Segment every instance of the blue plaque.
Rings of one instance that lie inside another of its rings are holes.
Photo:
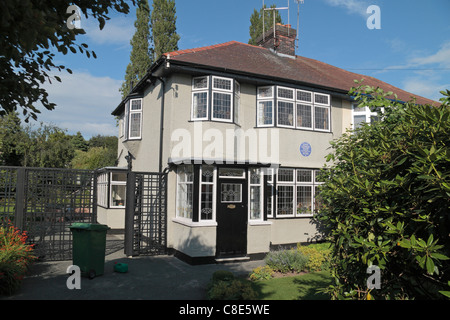
[[[300,146],[300,153],[303,154],[301,155],[306,157],[309,156],[311,153],[311,149],[312,151],[311,145],[307,142],[303,142]]]

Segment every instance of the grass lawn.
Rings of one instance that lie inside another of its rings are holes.
[[[330,273],[325,271],[315,272],[307,273],[302,275],[276,278],[273,278],[269,280],[261,280],[253,282],[254,289],[259,293],[259,299],[266,300],[328,300],[329,296],[325,294],[316,292],[317,289],[325,288],[332,283],[332,279]]]

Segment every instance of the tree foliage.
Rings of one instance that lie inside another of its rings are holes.
[[[438,291],[445,290],[450,279],[449,259],[450,255],[450,132],[450,92],[446,90],[441,106],[417,105],[413,100],[405,103],[385,98],[393,92],[384,93],[381,89],[360,85],[349,92],[361,106],[369,106],[373,112],[377,110],[382,120],[371,124],[366,124],[352,132],[348,132],[332,143],[333,151],[326,160],[332,163],[321,173],[324,183],[319,192],[325,206],[315,218],[316,222],[333,244],[332,269],[337,283],[328,289],[335,299],[356,298],[398,299],[405,298],[437,299],[445,297]],[[367,289],[367,267],[377,265],[381,271],[381,289]],[[384,113],[379,112],[380,108],[384,108]]]
[[[250,38],[248,43],[252,45],[258,45],[257,41],[258,37],[262,35],[263,31],[263,14],[264,16],[264,28],[265,32],[274,27],[273,26],[273,19],[275,13],[275,23],[283,23],[281,16],[278,10],[271,10],[265,11],[263,10],[268,7],[265,5],[258,12],[255,8],[253,13],[250,18],[250,25],[249,30]],[[269,7],[272,8],[276,8],[275,3]]]
[[[178,50],[178,42],[180,38],[176,31],[176,9],[174,0],[153,0],[153,10],[151,16],[151,27],[153,36],[155,60],[162,56],[163,53],[170,52]]]
[[[135,32],[130,42],[132,47],[130,55],[130,61],[126,69],[125,80],[120,89],[122,95],[122,99],[126,97],[134,86],[145,76],[153,61],[153,50],[151,46],[152,39],[150,29],[150,8],[147,0],[143,0],[136,10]]]
[[[47,110],[53,110],[56,105],[48,100],[48,94],[42,86],[45,82],[62,81],[58,76],[52,75],[52,71],[66,69],[69,73],[73,73],[70,69],[63,65],[54,64],[55,51],[66,55],[69,51],[73,53],[79,52],[89,57],[96,57],[95,52],[87,50],[88,45],[84,43],[78,44],[75,37],[86,32],[82,29],[68,28],[67,21],[70,16],[67,12],[69,4],[77,5],[86,18],[90,15],[99,22],[99,28],[103,29],[110,10],[112,9],[125,14],[129,12],[129,6],[125,0],[75,0],[70,3],[63,0],[46,1],[34,0],[1,0],[0,6],[0,117],[21,107],[27,123],[30,117],[37,120],[37,114],[41,113],[35,105],[39,101]],[[132,0],[133,4],[142,0]]]

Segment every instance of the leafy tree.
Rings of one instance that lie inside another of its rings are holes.
[[[349,92],[359,102],[359,106],[369,106],[374,113],[376,109],[383,120],[369,124],[365,124],[353,132],[348,132],[332,143],[333,152],[327,158],[333,163],[321,173],[324,183],[320,189],[320,196],[324,207],[314,219],[333,245],[332,271],[337,283],[327,290],[337,299],[356,298],[399,299],[404,298],[439,299],[445,296],[438,291],[448,290],[447,284],[450,279],[450,189],[450,91],[442,92],[445,96],[440,106],[418,105],[413,101],[404,103],[387,98],[392,92],[385,93],[381,89],[360,85]],[[381,273],[380,289],[367,289],[368,276],[367,268],[372,265],[379,266]],[[378,110],[383,107],[384,114]]]
[[[34,130],[31,126],[25,127],[24,132],[23,139],[17,143],[17,149],[23,154],[22,164],[23,166],[34,167],[57,168],[68,168],[74,155],[74,148],[71,142],[72,139],[70,135],[67,135],[65,131],[55,126],[41,124],[41,126]]]
[[[114,166],[116,161],[117,155],[114,150],[103,147],[92,147],[86,152],[79,150],[75,150],[75,155],[71,162],[72,168],[77,169],[86,169],[93,170],[109,166]]]
[[[88,144],[82,135],[78,130],[77,134],[72,136],[71,141],[71,142],[73,146],[76,150],[87,151],[88,149]]]
[[[71,14],[66,13],[70,4],[77,5],[86,18],[90,15],[98,20],[100,29],[104,28],[105,20],[109,20],[108,13],[112,9],[125,14],[129,12],[129,6],[125,0],[75,0],[70,3],[65,0],[44,1],[36,0],[1,0],[0,6],[0,117],[21,107],[26,117],[24,121],[28,122],[29,118],[37,119],[37,113],[41,113],[35,105],[39,100],[45,109],[52,110],[57,106],[48,100],[48,93],[42,86],[47,80],[50,84],[52,80],[61,81],[58,76],[52,76],[50,72],[56,70],[60,71],[64,69],[71,73],[70,69],[63,65],[57,65],[53,60],[56,52],[66,54],[70,51],[75,54],[77,50],[89,57],[96,57],[95,52],[87,50],[88,45],[84,43],[76,43],[76,36],[85,33],[83,29],[70,28],[66,25]],[[133,4],[142,0],[132,0]]]
[[[0,117],[0,165],[13,166],[20,166],[22,158],[21,152],[17,148],[17,141],[21,141],[23,132],[21,126],[20,119],[15,111],[3,117],[4,118]]]
[[[274,27],[273,26],[273,19],[275,13],[275,23],[283,23],[280,14],[278,10],[272,10],[264,11],[264,9],[268,7],[265,5],[258,12],[255,8],[253,13],[250,18],[250,22],[251,24],[249,28],[250,38],[248,43],[252,45],[256,45],[258,44],[256,40],[262,35],[263,31],[263,14],[264,16],[264,28],[265,32]],[[276,8],[275,3],[269,7],[272,8]]]
[[[150,46],[152,40],[150,30],[150,10],[148,0],[143,0],[136,10],[136,20],[134,24],[136,29],[135,33],[130,42],[132,48],[130,56],[130,62],[126,69],[125,80],[120,89],[122,95],[122,99],[126,97],[134,86],[145,76],[153,61],[153,50]]]
[[[153,0],[153,10],[151,16],[151,26],[153,35],[155,59],[156,60],[164,53],[178,50],[178,43],[180,36],[176,32],[176,9],[174,0]]]

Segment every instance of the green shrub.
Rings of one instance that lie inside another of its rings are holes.
[[[308,262],[308,257],[299,251],[294,249],[288,250],[278,250],[269,252],[266,256],[265,261],[267,265],[275,271],[278,271],[283,273],[292,272],[300,272],[305,270]]]
[[[325,249],[321,249],[313,245],[303,246],[297,244],[297,250],[303,254],[308,257],[308,262],[306,265],[306,269],[309,271],[321,271],[329,269],[329,262],[330,250]]]
[[[265,266],[261,266],[256,268],[252,270],[252,272],[249,277],[251,281],[264,280],[272,279],[274,271],[273,270],[270,266],[266,265]]]
[[[35,258],[32,253],[32,246],[27,244],[26,243],[27,236],[25,232],[20,233],[19,230],[12,226],[8,226],[6,227],[0,227],[0,295],[9,295],[14,293],[20,286],[24,276],[26,273],[30,264]]]
[[[258,294],[252,287],[251,282],[241,279],[235,278],[233,274],[228,271],[221,270],[215,272],[212,277],[212,279],[208,285],[207,296],[207,300],[253,300],[257,299]]]
[[[395,96],[380,89],[367,86],[360,86],[351,90],[349,94],[363,107],[367,106],[374,112],[383,107],[385,112],[378,114],[379,121],[363,125],[352,132],[348,132],[332,143],[333,152],[326,159],[332,163],[326,170],[321,170],[319,178],[325,182],[319,187],[322,208],[314,218],[314,222],[332,244],[332,270],[336,285],[329,288],[334,299],[351,298],[367,299],[369,291],[367,287],[368,267],[374,264],[380,268],[380,289],[370,291],[371,296],[376,299],[414,298],[419,299],[443,299],[439,291],[447,290],[447,283],[450,279],[450,196],[450,90],[440,92],[445,95],[440,106],[418,105],[414,101],[404,102],[396,101]]]

